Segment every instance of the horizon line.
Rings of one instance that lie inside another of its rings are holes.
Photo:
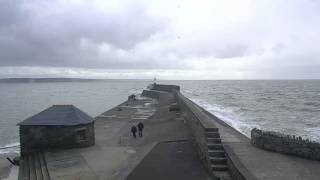
[[[5,78],[0,78],[0,80],[21,79],[35,79],[33,80],[42,79],[68,79],[73,80],[71,79],[78,80],[149,80],[154,81],[154,79],[148,78],[89,78],[71,77],[3,77]],[[230,80],[230,81],[253,80],[251,81],[258,80],[320,80],[320,78],[262,78],[258,79],[251,78],[253,79],[247,78],[248,79],[244,78],[245,79],[156,79],[156,81],[226,81]]]

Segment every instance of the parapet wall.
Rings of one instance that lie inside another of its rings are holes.
[[[251,131],[251,143],[255,146],[263,149],[277,152],[286,154],[293,155],[305,158],[317,160],[320,160],[320,143],[314,142],[307,139],[303,139],[300,137],[292,136],[284,134],[271,131],[263,131],[256,128]]]
[[[209,170],[210,170],[210,160],[208,154],[208,149],[206,137],[206,129],[215,128],[214,124],[209,122],[207,118],[195,104],[191,101],[178,92],[176,92],[176,99],[178,103],[181,110],[182,114],[188,125],[191,131],[194,143],[197,147],[200,158],[206,165]]]
[[[164,91],[169,92],[180,91],[180,86],[175,85],[171,85],[157,84],[155,83],[151,85],[150,88],[151,90]]]
[[[208,171],[212,172],[212,165],[208,151],[210,150],[208,146],[207,133],[214,129],[218,129],[212,121],[222,121],[194,103],[179,92],[175,92],[176,100],[178,102],[182,115],[186,121],[191,131],[193,143],[196,145],[198,153],[201,159],[205,164]],[[234,162],[239,162],[235,154],[229,148],[225,150],[225,154],[227,159],[227,163],[228,169],[233,179],[238,180],[254,180],[253,176],[245,170],[245,168],[240,164]]]
[[[165,91],[149,90],[143,90],[142,94],[140,95],[142,96],[151,98],[156,99],[157,99],[159,104],[169,104],[175,101],[174,96],[174,94],[173,93],[169,93]]]
[[[159,99],[161,92],[152,90],[143,90],[142,94],[140,95],[143,96],[151,98],[158,99]]]

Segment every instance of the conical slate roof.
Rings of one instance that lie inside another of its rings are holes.
[[[47,126],[55,125],[70,126],[90,123],[94,121],[94,119],[76,107],[72,105],[54,105],[52,106],[33,116],[32,116],[21,122],[17,125],[49,125]]]

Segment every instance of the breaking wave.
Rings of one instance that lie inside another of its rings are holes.
[[[226,123],[235,129],[249,138],[250,138],[251,134],[250,136],[251,131],[254,127],[258,127],[258,125],[253,125],[255,126],[245,123],[242,119],[241,121],[241,117],[236,114],[232,108],[227,108],[217,104],[210,104],[202,99],[190,98],[193,102],[200,106]]]
[[[15,153],[19,154],[20,152],[20,143],[18,142],[14,142],[16,143],[11,143],[4,146],[0,147],[0,154],[6,154]]]

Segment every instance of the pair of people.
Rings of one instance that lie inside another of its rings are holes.
[[[140,137],[142,137],[142,133],[144,126],[142,122],[139,122],[137,126],[136,128],[136,126],[132,126],[131,131],[134,138],[136,138],[136,133],[138,129],[139,138]]]

